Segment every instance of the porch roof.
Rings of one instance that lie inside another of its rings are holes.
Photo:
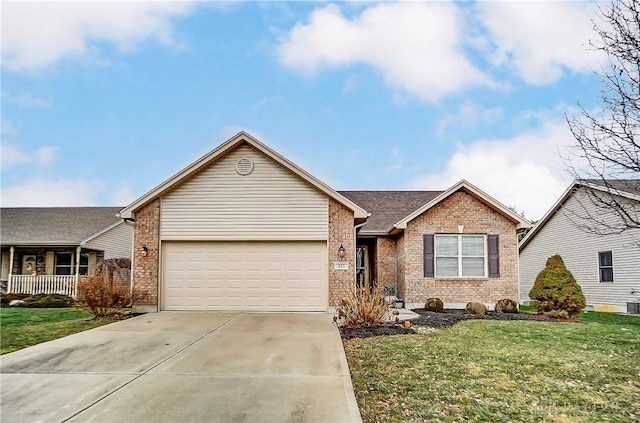
[[[395,223],[400,221],[444,192],[442,191],[340,191],[338,192],[371,213],[366,225],[360,230],[360,235],[379,235],[388,234],[393,228]]]
[[[5,246],[23,246],[46,245],[76,246],[109,226],[113,225],[122,219],[116,216],[122,207],[50,207],[45,208],[0,208],[0,245]]]

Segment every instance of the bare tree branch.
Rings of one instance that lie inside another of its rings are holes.
[[[600,6],[601,24],[594,22],[594,28],[599,40],[589,42],[593,48],[606,54],[609,62],[597,73],[603,85],[601,92],[601,109],[597,112],[588,111],[579,104],[581,110],[578,116],[566,117],[575,142],[570,151],[572,160],[567,165],[574,179],[583,181],[582,189],[586,190],[586,196],[581,196],[578,210],[570,212],[572,221],[582,230],[596,234],[618,234],[634,229],[640,229],[640,162],[640,0],[613,0],[610,4]],[[626,196],[619,196],[620,192],[629,193],[634,200]]]

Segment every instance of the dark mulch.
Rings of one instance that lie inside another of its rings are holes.
[[[450,327],[462,321],[469,320],[518,320],[541,321],[560,321],[541,314],[521,313],[503,313],[489,312],[483,316],[465,314],[465,310],[460,310],[446,309],[442,312],[434,312],[423,309],[412,309],[413,312],[420,314],[418,318],[411,320],[412,325],[426,326],[436,328]],[[388,324],[390,325],[358,328],[340,328],[340,332],[343,339],[364,338],[375,336],[406,334],[415,334],[415,330],[405,328],[400,324]]]

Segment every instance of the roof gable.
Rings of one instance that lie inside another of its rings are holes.
[[[640,180],[588,180],[574,180],[573,182],[534,227],[526,235],[520,242],[519,247],[520,251],[524,248],[560,209],[578,189],[582,186],[601,191],[601,192],[620,196],[632,200],[640,202]]]
[[[463,190],[470,194],[493,209],[516,223],[518,229],[522,228],[531,227],[531,223],[525,218],[511,210],[495,199],[465,180],[462,180],[457,183],[447,190],[441,193],[425,204],[394,224],[393,226],[397,229],[405,230],[409,222],[440,203],[450,196],[454,193]]]
[[[168,179],[123,209],[120,213],[121,218],[132,218],[133,212],[154,199],[167,193],[212,164],[230,152],[242,145],[249,145],[275,162],[328,196],[352,210],[356,219],[364,219],[368,217],[368,212],[324,183],[262,143],[247,133],[242,131]]]
[[[387,234],[394,229],[394,224],[405,217],[410,213],[424,205],[444,191],[338,191],[343,195],[362,207],[371,213],[366,225],[358,232],[362,235],[378,235]]]
[[[50,208],[2,208],[0,212],[2,245],[82,245],[85,240],[98,233],[122,221],[117,215],[121,207],[54,207]]]

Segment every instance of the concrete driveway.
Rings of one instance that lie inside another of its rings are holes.
[[[348,368],[339,334],[329,314],[286,313],[183,313],[164,312],[144,315],[4,355],[0,359],[0,420],[10,422],[215,422],[348,422],[361,421],[354,395]]]

